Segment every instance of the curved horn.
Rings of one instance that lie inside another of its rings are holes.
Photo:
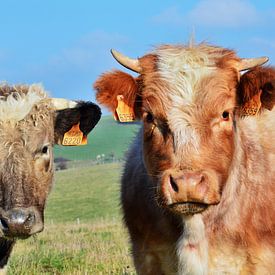
[[[69,108],[74,108],[77,104],[77,102],[69,100],[62,98],[51,98],[51,101],[54,106],[55,109],[57,110],[61,110]]]
[[[132,59],[113,49],[111,49],[111,53],[116,60],[123,66],[135,72],[140,73],[141,73],[142,69],[139,63],[139,60],[137,59]]]
[[[260,57],[258,58],[248,58],[240,59],[242,60],[238,63],[237,68],[240,72],[241,71],[245,70],[250,69],[257,66],[262,65],[268,61],[270,59],[267,57]]]

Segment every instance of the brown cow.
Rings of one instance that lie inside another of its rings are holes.
[[[256,67],[266,62],[268,58],[241,59],[231,50],[204,44],[181,46],[165,45],[138,59],[130,59],[115,51],[112,52],[118,62],[139,74],[137,78],[120,71],[105,73],[95,83],[98,101],[115,113],[117,95],[124,99],[125,103],[134,109],[136,118],[143,121],[142,127],[128,154],[122,180],[121,198],[125,222],[130,233],[135,267],[139,274],[275,274],[275,191],[274,184],[275,168],[275,120],[274,111],[270,111],[275,103],[274,95],[275,69],[265,67]],[[240,71],[252,69],[241,77]]]
[[[25,86],[24,85],[14,86],[2,85],[0,88],[0,159],[1,159],[0,170],[0,274],[7,262],[13,246],[17,238],[26,238],[43,230],[44,210],[45,202],[52,185],[53,177],[53,145],[61,141],[65,132],[66,132],[75,124],[80,123],[80,128],[85,136],[94,128],[101,116],[101,112],[98,106],[89,102],[78,102],[49,98],[41,86],[37,85]]]

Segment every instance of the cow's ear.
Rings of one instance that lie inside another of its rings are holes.
[[[106,73],[102,75],[98,78],[94,84],[94,88],[96,91],[96,97],[99,103],[106,107],[114,114],[116,113],[116,109],[118,105],[118,97],[121,96],[125,104],[134,110],[135,118],[139,119],[141,115],[141,98],[139,94],[139,89],[141,80],[139,78],[135,78],[128,74],[121,71],[114,71],[112,72]]]
[[[241,76],[240,83],[238,89],[238,99],[241,112],[242,115],[254,115],[261,111],[265,109],[272,110],[275,103],[275,68],[269,67],[257,67]]]
[[[84,136],[87,136],[89,132],[93,129],[98,122],[101,116],[101,111],[99,107],[95,104],[91,102],[87,102],[79,101],[74,104],[73,103],[74,107],[64,109],[56,111],[55,122],[55,133],[54,131],[55,139],[55,144],[61,144],[65,133],[69,131],[73,126],[79,123],[79,127]]]

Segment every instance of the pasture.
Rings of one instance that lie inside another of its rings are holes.
[[[88,144],[85,146],[68,147],[64,146],[57,146],[55,149],[55,157],[63,157],[70,160],[95,160],[97,156],[104,154],[107,158],[110,154],[114,155],[115,159],[122,159],[125,151],[130,143],[134,135],[139,129],[139,123],[118,123],[114,120],[112,116],[108,115],[109,116],[103,116],[96,127],[94,128],[92,133],[88,137]]]
[[[130,274],[135,274],[130,256],[126,233],[121,221],[121,215],[119,205],[119,176],[121,172],[122,165],[118,163],[102,164],[86,168],[70,169],[56,172],[55,181],[55,185],[49,198],[46,213],[46,219],[44,231],[36,236],[26,240],[18,241],[12,254],[11,260],[9,264],[8,274]]]

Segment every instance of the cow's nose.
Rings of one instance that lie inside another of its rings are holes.
[[[161,191],[164,198],[164,203],[168,206],[170,210],[180,214],[189,215],[195,214],[204,211],[208,207],[208,203],[207,194],[209,188],[206,177],[203,173],[197,172],[190,172],[176,171],[167,175],[163,178]]]
[[[180,202],[194,201],[198,200],[198,202],[201,200],[198,198],[203,198],[204,193],[207,191],[207,186],[205,180],[205,178],[203,174],[198,172],[190,173],[192,172],[186,172],[188,173],[176,174],[171,174],[167,183],[168,185],[168,190],[170,194],[173,203]]]
[[[2,214],[0,218],[1,226],[1,228],[5,236],[18,238],[24,238],[29,236],[37,232],[41,231],[41,226],[37,226],[37,220],[39,220],[37,217],[37,213],[31,209],[25,208],[26,209],[15,208],[17,209],[12,209],[3,213]]]
[[[195,188],[198,184],[202,183],[204,179],[204,177],[202,174],[194,173],[185,173],[185,174],[178,176],[176,176],[170,175],[170,182],[169,182],[171,186],[173,191],[177,194],[179,194],[179,195],[186,190],[191,188]]]

